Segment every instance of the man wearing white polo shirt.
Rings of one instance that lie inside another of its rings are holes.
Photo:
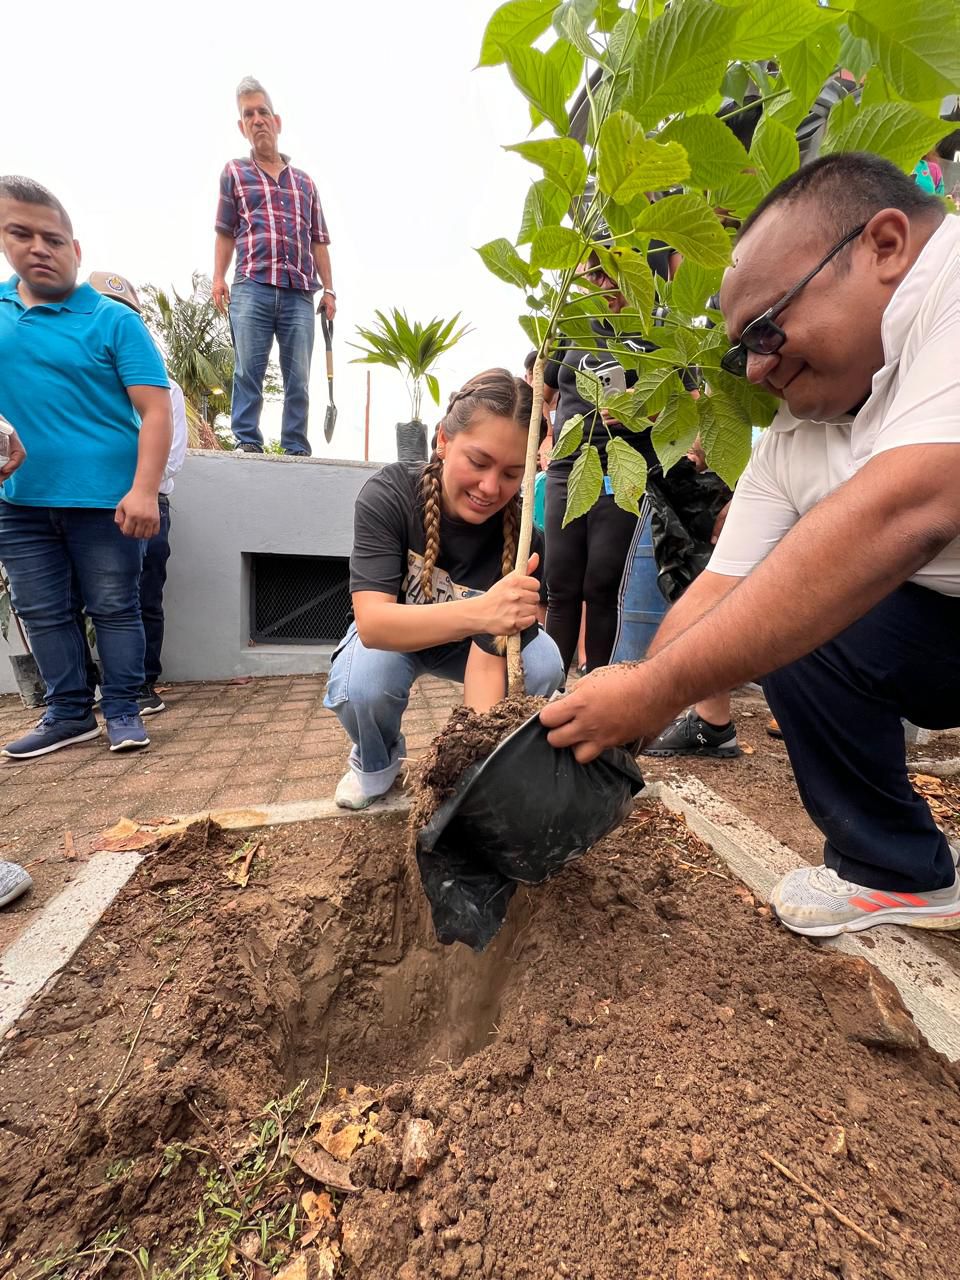
[[[960,724],[960,220],[888,162],[865,153],[823,157],[780,184],[745,223],[720,298],[732,346],[721,363],[782,399],[784,407],[757,447],[739,485],[711,564],[669,613],[646,664],[596,673],[541,713],[555,746],[569,745],[586,762],[608,745],[654,736],[675,714],[698,699],[766,672],[762,685],[784,735],[805,808],[825,836],[824,866],[796,869],[779,882],[770,901],[782,923],[803,935],[828,936],[885,923],[960,929],[960,884],[947,840],[907,777],[901,717],[931,729]]]

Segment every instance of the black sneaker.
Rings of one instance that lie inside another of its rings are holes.
[[[691,708],[677,719],[641,750],[643,755],[658,757],[672,757],[686,755],[731,758],[741,755],[733,722],[721,727],[712,726],[704,720]]]
[[[259,454],[263,454],[263,449],[253,444],[243,443],[238,442],[235,446],[234,451],[239,452]]]
[[[152,685],[144,685],[141,690],[138,699],[139,712],[141,716],[157,714],[165,710],[165,703]]]

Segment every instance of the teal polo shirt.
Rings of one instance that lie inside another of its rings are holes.
[[[87,284],[80,284],[66,299],[26,308],[17,292],[18,276],[0,284],[0,412],[16,429],[28,454],[25,463],[3,484],[2,496],[7,502],[31,506],[113,508],[130,489],[136,468],[140,419],[125,389],[137,385],[164,387],[170,385],[159,351],[140,317],[134,311],[103,296]]]

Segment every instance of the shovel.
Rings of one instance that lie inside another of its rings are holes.
[[[333,321],[328,319],[325,311],[321,309],[321,324],[326,352],[326,365],[329,401],[326,411],[324,423],[324,432],[325,440],[329,443],[332,439],[337,418],[337,408],[334,402],[333,391],[333,357],[332,353]]]

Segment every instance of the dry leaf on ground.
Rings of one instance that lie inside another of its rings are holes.
[[[311,1145],[304,1144],[292,1153],[293,1162],[308,1176],[332,1189],[347,1192],[353,1192],[359,1190],[352,1182],[348,1168],[336,1160],[322,1148]]]
[[[311,1224],[335,1221],[335,1214],[332,1199],[327,1192],[316,1193],[310,1190],[303,1192],[300,1202],[303,1210]]]

